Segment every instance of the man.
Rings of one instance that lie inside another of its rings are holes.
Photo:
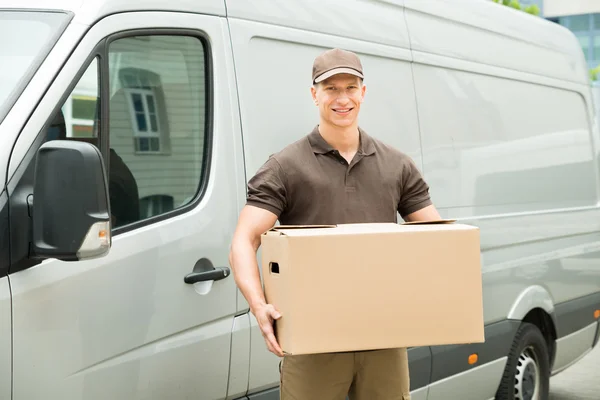
[[[438,220],[440,216],[430,200],[428,187],[411,159],[399,151],[371,137],[358,126],[358,115],[366,90],[361,62],[354,53],[333,48],[314,59],[312,96],[320,116],[319,124],[310,134],[270,157],[249,182],[247,204],[241,212],[231,248],[230,261],[236,282],[249,304],[251,311],[256,318],[268,348],[274,354],[283,357],[282,351],[274,335],[273,322],[282,317],[273,305],[267,304],[262,290],[256,256],[261,234],[271,228],[278,220],[283,224],[328,224],[386,222],[397,222],[397,212],[405,221]],[[281,362],[281,400],[343,400],[348,393],[351,399],[364,400],[410,400],[408,365],[406,349],[385,349],[369,351],[287,356]]]

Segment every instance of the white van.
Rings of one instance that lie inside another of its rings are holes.
[[[486,342],[482,344],[410,348],[412,400],[546,399],[550,375],[571,366],[598,342],[600,305],[600,145],[584,57],[573,34],[553,23],[484,0],[282,0],[143,0],[1,0],[0,5],[0,399],[242,399],[278,399],[279,359],[268,352],[255,322],[228,269],[229,243],[245,198],[246,182],[269,155],[310,132],[319,119],[309,93],[312,60],[326,48],[339,47],[358,52],[363,62],[368,90],[359,123],[367,132],[407,153],[416,161],[430,185],[433,199],[443,216],[481,227]]]

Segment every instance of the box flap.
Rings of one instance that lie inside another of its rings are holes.
[[[439,220],[423,221],[405,222],[401,225],[420,225],[439,224],[444,224],[453,223],[457,221],[456,219],[441,219]]]
[[[368,223],[353,223],[333,225],[305,225],[275,226],[263,235],[274,236],[303,237],[317,236],[378,234],[411,232],[417,232],[435,230],[444,230],[449,229],[453,230],[466,228],[466,226],[454,225],[455,220],[445,219],[446,220],[420,221],[401,224],[390,222]],[[447,226],[442,228],[442,224]]]
[[[283,229],[287,230],[294,229],[302,229],[323,228],[333,228],[337,226],[338,225],[277,225],[279,226],[275,226],[270,230],[279,230]]]
[[[295,231],[298,231],[312,229],[317,229],[334,228],[338,225],[276,225],[262,235],[286,235]]]

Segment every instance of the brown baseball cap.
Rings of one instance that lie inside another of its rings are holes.
[[[321,54],[314,60],[312,78],[314,83],[318,83],[336,74],[345,73],[354,75],[364,79],[362,65],[357,55],[352,52],[336,48],[326,51]]]

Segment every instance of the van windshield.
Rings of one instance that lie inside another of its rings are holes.
[[[57,40],[70,16],[63,12],[29,11],[9,11],[0,9],[0,123],[1,123],[32,75],[39,66]]]

